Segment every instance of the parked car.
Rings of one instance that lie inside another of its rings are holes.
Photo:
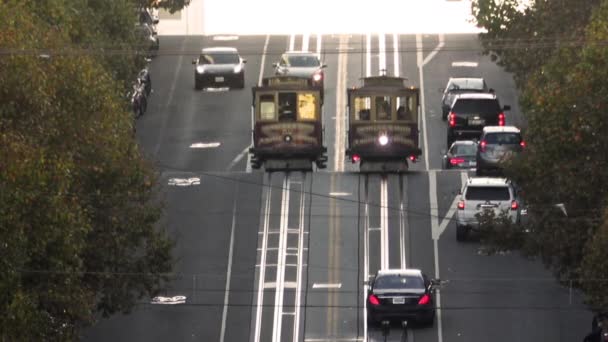
[[[380,270],[370,282],[370,286],[367,296],[367,313],[369,323],[376,324],[386,320],[413,320],[423,324],[433,325],[435,315],[434,292],[435,287],[439,284],[439,280],[429,279],[420,269],[387,269],[385,270]]]
[[[327,66],[322,63],[316,53],[308,52],[298,52],[291,51],[283,53],[278,63],[274,63],[273,66],[275,69],[275,75],[284,75],[307,78],[311,80],[313,86],[324,89],[324,73],[323,69]]]
[[[192,60],[195,67],[194,73],[195,85],[195,89],[201,89],[205,87],[217,86],[222,87],[228,86],[242,89],[245,85],[245,66],[246,60],[240,56],[236,48],[230,47],[214,47],[203,49],[198,59]]]
[[[476,231],[479,227],[479,222],[477,214],[483,214],[485,210],[493,211],[496,216],[501,215],[505,211],[513,224],[519,224],[521,220],[521,205],[518,192],[513,183],[505,178],[491,177],[473,177],[468,179],[462,191],[457,205],[456,234],[457,241],[464,241],[471,231]]]
[[[158,53],[160,46],[159,37],[154,33],[153,29],[149,25],[144,23],[136,25],[135,29],[135,33],[137,40],[138,38],[140,49],[146,51],[149,57],[155,57]]]
[[[442,101],[442,119],[446,121],[451,106],[456,95],[464,93],[492,93],[495,91],[489,88],[483,78],[450,78],[446,86],[442,91],[443,92]]]
[[[460,141],[455,141],[443,156],[442,161],[442,165],[443,169],[470,169],[476,167],[476,156],[478,143],[473,140],[462,140]]]
[[[488,171],[501,169],[501,163],[517,154],[521,153],[527,145],[522,137],[519,129],[514,126],[486,126],[483,130],[476,154],[476,165],[477,163],[476,175],[482,175]]]
[[[155,35],[157,35],[157,29],[156,25],[160,22],[158,16],[154,15],[149,9],[143,8],[138,9],[139,15],[139,23],[142,24],[147,24],[152,30]]]
[[[501,106],[498,99],[495,94],[489,93],[464,93],[456,96],[451,106],[448,118],[449,123],[447,131],[447,147],[449,148],[455,140],[470,139],[479,139],[484,126],[504,126],[506,122],[506,117],[503,111],[510,110],[510,105]]]

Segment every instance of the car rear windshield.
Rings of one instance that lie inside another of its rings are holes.
[[[497,114],[501,111],[497,100],[493,99],[458,99],[454,105],[452,110],[458,114]]]
[[[465,200],[491,201],[498,200],[509,200],[510,196],[508,187],[504,186],[499,186],[495,187],[485,186],[477,187],[473,186],[469,186],[466,191],[465,196]]]
[[[518,133],[487,133],[484,138],[487,144],[520,144],[521,140],[521,135]]]
[[[483,80],[479,79],[461,79],[457,80],[452,80],[452,82],[449,87],[449,90],[468,90],[466,89],[475,90],[484,90],[485,88]]]
[[[209,53],[201,55],[200,59],[202,64],[237,64],[240,62],[237,54],[229,52],[219,53]]]
[[[405,275],[401,275],[395,274],[393,275],[384,275],[380,276],[375,280],[373,285],[374,289],[424,289],[424,282],[421,276]]]
[[[459,145],[454,145],[451,151],[452,155],[463,156],[472,156],[476,155],[477,147],[477,145],[467,144],[457,144]]]
[[[315,56],[291,56],[288,58],[290,66],[295,67],[316,67],[320,65],[318,58]]]

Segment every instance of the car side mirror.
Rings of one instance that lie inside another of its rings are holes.
[[[198,60],[197,59],[193,59],[192,62],[193,65],[197,64]]]
[[[503,108],[505,110],[511,110],[511,106],[509,105],[504,105]]]
[[[154,19],[153,22],[154,24],[158,24],[159,23],[159,19]]]
[[[327,64],[323,64],[322,63],[321,68],[327,68]]]
[[[247,60],[246,59],[242,59],[242,63],[247,63]]]
[[[441,285],[441,280],[439,279],[431,279],[430,282],[432,286],[437,286]]]
[[[495,92],[496,91],[492,88],[491,88],[487,91],[490,93],[494,94]]]

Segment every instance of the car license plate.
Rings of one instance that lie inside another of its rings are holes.
[[[405,302],[405,298],[403,297],[395,297],[397,298],[393,298],[393,304],[404,304]]]
[[[476,165],[476,162],[474,161],[469,161],[468,164],[468,166],[473,167],[477,166]]]
[[[485,121],[484,119],[476,118],[469,118],[468,120],[468,124],[470,125],[474,125],[479,126],[477,125],[482,125],[486,122]]]
[[[215,82],[221,83],[219,82],[224,82],[224,77],[215,77]]]

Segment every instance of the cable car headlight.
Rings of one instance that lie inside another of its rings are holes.
[[[316,83],[317,82],[321,81],[322,78],[322,74],[320,73],[316,73],[313,75],[313,79]]]
[[[389,140],[388,136],[385,134],[381,134],[378,139],[379,144],[382,146],[384,146],[388,144]]]
[[[206,68],[202,65],[200,65],[196,67],[197,74],[198,73],[204,73],[205,69]]]
[[[285,135],[284,137],[284,141],[288,143],[292,141],[293,139],[291,135]]]

